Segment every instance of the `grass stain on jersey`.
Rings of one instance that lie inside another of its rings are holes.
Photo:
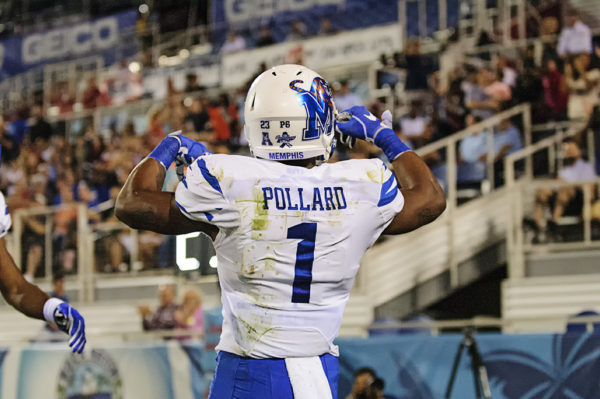
[[[245,348],[241,348],[244,356],[248,356],[253,351],[254,347],[262,338],[266,334],[278,328],[276,327],[272,327],[263,321],[257,319],[251,323],[237,316],[235,318],[240,322],[235,324],[237,332],[240,337],[242,342],[249,344],[250,347]]]
[[[384,180],[384,171],[382,167],[381,169],[377,170],[367,170],[366,172],[369,179],[370,180],[375,183],[382,184],[383,184]]]
[[[251,222],[252,230],[267,230],[269,226],[269,219],[268,210],[264,208],[264,200],[262,195],[262,191],[256,186],[254,195],[255,209],[255,215]]]

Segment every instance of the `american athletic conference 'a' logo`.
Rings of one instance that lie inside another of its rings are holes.
[[[74,356],[68,356],[66,361],[62,365],[58,380],[57,393],[57,399],[87,398],[98,399],[123,399],[122,381],[117,367],[114,361],[105,350],[96,349],[86,350],[82,355]]]
[[[327,135],[332,133],[333,113],[333,106],[331,90],[324,79],[318,77],[314,78],[309,91],[295,85],[304,82],[301,80],[295,80],[290,83],[290,88],[298,93],[297,96],[301,104],[305,107],[307,115],[307,126],[303,130],[303,140],[311,140],[319,138],[323,134]]]
[[[297,137],[295,136],[290,136],[287,132],[283,132],[281,135],[277,135],[276,138],[278,144],[282,144],[279,146],[282,148],[286,147],[292,147],[291,141],[292,141]]]

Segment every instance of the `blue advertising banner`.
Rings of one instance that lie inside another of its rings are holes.
[[[0,396],[4,399],[55,398],[61,399],[104,398],[188,399],[207,397],[215,366],[215,353],[199,342],[167,342],[96,346],[92,342],[82,355],[72,355],[65,348],[64,343],[10,348],[11,355],[5,357],[7,350],[0,350]],[[495,399],[537,398],[558,399],[589,399],[598,397],[600,390],[600,335],[588,334],[546,334],[524,335],[480,334],[475,336],[489,377],[491,396]],[[389,397],[399,399],[431,399],[444,397],[454,359],[462,339],[463,335],[444,335],[434,336],[416,334],[396,336],[382,336],[365,339],[339,339],[340,361],[339,398],[345,398],[351,391],[354,371],[362,367],[371,367],[385,382],[385,392]],[[462,355],[451,398],[475,398],[470,356],[465,351]]]
[[[398,0],[289,0],[285,1],[243,0],[223,0],[211,2],[211,22],[215,44],[219,45],[225,40],[225,36],[228,30],[233,29],[240,31],[245,34],[248,47],[253,47],[252,40],[258,39],[258,31],[257,26],[268,26],[275,42],[284,42],[290,33],[293,21],[300,21],[306,28],[306,36],[313,36],[320,32],[322,18],[328,18],[331,22],[334,31],[361,29],[373,26],[389,24],[398,21]]]
[[[556,399],[560,398],[587,399],[598,397],[600,389],[600,336],[587,334],[523,335],[479,334],[476,338],[488,375],[493,399],[538,398]],[[431,399],[444,397],[451,372],[453,362],[463,335],[448,335],[432,336],[411,335],[378,337],[367,339],[339,340],[340,354],[340,399],[350,392],[354,371],[361,367],[372,367],[385,382],[385,393],[399,399]],[[475,398],[471,359],[467,353],[463,352],[451,398]]]
[[[137,50],[137,45],[132,46],[129,40],[127,46],[121,47],[124,31],[128,30],[132,32],[138,19],[135,9],[110,16],[74,25],[19,37],[13,37],[0,42],[0,80],[25,72],[31,69],[44,64],[68,60],[89,55],[96,54],[105,58],[105,65],[109,65],[115,62],[117,57],[125,57],[133,55]],[[116,46],[121,49],[120,54],[115,51]]]

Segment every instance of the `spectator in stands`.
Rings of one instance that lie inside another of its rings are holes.
[[[508,118],[501,121],[498,126],[498,130],[494,134],[493,145],[494,143],[494,162],[496,162],[508,155],[523,148],[523,141],[519,131]]]
[[[558,222],[567,209],[575,211],[580,214],[581,212],[583,198],[581,189],[577,185],[558,188],[557,192],[551,189],[540,189],[536,193],[534,212],[534,221],[537,228],[535,242],[544,242],[549,239],[556,238]],[[579,183],[592,181],[596,178],[596,174],[593,165],[582,158],[581,150],[574,140],[568,139],[563,144],[563,168],[559,169],[558,178],[559,181],[574,183]],[[546,222],[545,215],[546,211],[553,203],[552,215],[550,220]]]
[[[54,212],[54,223],[53,244],[54,264],[60,265],[60,270],[66,272],[74,272],[75,265],[76,233],[77,210],[73,196],[73,186],[70,184],[64,184],[60,189],[60,207]]]
[[[291,22],[290,32],[287,37],[288,42],[289,41],[293,41],[302,40],[306,38],[307,36],[307,29],[305,24],[301,21],[297,19]]]
[[[320,22],[320,26],[319,35],[325,36],[328,35],[332,35],[338,33],[338,31],[333,25],[329,17],[323,17]]]
[[[221,54],[229,54],[245,50],[246,48],[246,43],[244,39],[237,31],[233,30],[229,32],[226,40],[221,49]]]
[[[490,99],[497,103],[499,108],[502,109],[504,104],[511,100],[512,94],[511,86],[499,79],[498,73],[491,71],[487,71],[490,75],[489,77],[487,86],[484,88],[484,92],[490,97]]]
[[[470,84],[465,92],[465,99],[464,99],[466,107],[473,115],[477,116],[483,120],[493,116],[494,113],[500,109],[500,105],[498,101],[491,98],[485,91],[486,87],[493,82],[494,77],[490,70],[482,69],[477,72],[476,83],[474,84]]]
[[[230,105],[222,103],[222,100],[227,98],[222,96],[218,99],[213,99],[210,104],[207,110],[210,122],[215,134],[215,141],[220,144],[226,144],[231,136],[230,126],[228,122],[228,114],[227,109]]]
[[[387,86],[392,89],[394,89],[399,81],[401,76],[399,76],[400,70],[396,68],[392,60],[384,53],[382,53],[379,58],[379,65],[377,65],[377,89]]]
[[[48,141],[52,135],[52,128],[48,122],[44,118],[44,112],[41,105],[34,105],[31,110],[31,121],[29,125],[29,141],[33,143],[37,140],[41,140]]]
[[[2,152],[1,157],[8,162],[14,160],[18,157],[20,148],[21,141],[10,132],[9,127],[9,123],[7,123],[2,115],[0,115],[0,145],[2,148]]]
[[[542,80],[544,88],[544,93],[545,103],[549,110],[550,115],[549,119],[556,120],[565,120],[567,116],[568,92],[564,77],[558,69],[556,61],[552,59],[546,60],[546,70]]]
[[[175,289],[173,285],[164,285],[159,288],[159,307],[153,313],[148,306],[144,305],[138,307],[138,311],[142,318],[143,328],[145,330],[157,330],[174,329],[177,324],[175,317],[175,314],[179,307],[174,303],[175,297]]]
[[[186,127],[186,131],[189,131],[198,133],[206,131],[206,126],[209,121],[209,117],[206,111],[203,106],[201,98],[195,98],[192,102],[186,115],[183,122],[188,124]]]
[[[600,69],[600,37],[596,37],[594,40],[593,47],[593,53],[591,54],[590,69]]]
[[[369,399],[370,387],[377,377],[375,371],[368,367],[362,367],[354,372],[354,380],[351,393],[345,399]]]
[[[358,105],[362,105],[362,101],[359,96],[353,93],[350,89],[349,81],[344,79],[339,82],[339,89],[335,90],[334,97],[334,103],[338,111],[345,110]]]
[[[600,69],[590,69],[590,54],[586,53],[581,53],[574,58],[572,63],[565,63],[565,79],[566,85],[569,90],[568,111],[568,115],[570,119],[578,119],[587,120],[592,111],[594,106],[598,103],[598,91],[600,80]]]
[[[375,399],[395,399],[395,397],[388,395],[384,395],[385,381],[381,378],[379,377],[375,378],[375,379],[371,385],[370,390],[370,398]]]
[[[200,293],[193,289],[189,289],[184,296],[182,306],[175,313],[175,318],[178,327],[194,331],[200,334],[204,332],[204,315]]]
[[[260,29],[259,36],[257,40],[256,41],[256,47],[261,47],[268,46],[276,43],[272,35],[270,29],[268,25],[263,25]]]
[[[160,107],[155,107],[149,111],[149,116],[148,129],[146,133],[148,137],[149,146],[151,147],[157,145],[166,135],[163,125],[166,119],[166,112],[164,108]]]
[[[497,63],[497,70],[501,77],[502,82],[512,88],[516,86],[517,77],[517,73],[514,67],[514,62],[503,56],[499,56]]]
[[[82,98],[82,104],[85,109],[90,109],[95,108],[98,106],[104,105],[101,98],[102,94],[96,82],[96,77],[89,77],[87,83],[87,85],[83,93]]]
[[[206,90],[206,86],[201,86],[198,81],[198,75],[195,73],[187,73],[186,76],[186,82],[184,90],[185,93],[196,92],[202,92]]]
[[[400,134],[403,138],[403,140],[408,140],[411,144],[412,148],[418,148],[429,142],[432,138],[433,128],[428,117],[423,114],[422,107],[422,102],[416,100],[411,102],[410,106],[409,113],[400,119]]]
[[[592,53],[592,41],[591,32],[588,26],[583,23],[576,12],[573,11],[569,13],[567,20],[567,25],[562,30],[560,34],[558,46],[558,54],[562,57],[568,57],[577,55],[580,53]]]
[[[522,63],[522,68],[519,72],[517,83],[513,96],[515,104],[531,102],[532,112],[532,120],[536,123],[544,122],[546,117],[546,110],[544,94],[544,88],[541,75],[538,69],[535,65],[532,59],[527,58]]]
[[[436,71],[437,67],[435,60],[430,56],[421,54],[421,43],[419,38],[414,38],[407,41],[405,54],[406,70],[406,76],[405,91],[418,91],[427,90],[429,86],[428,85],[429,76]]]
[[[470,183],[478,182],[484,179],[486,174],[486,169],[485,162],[488,151],[487,146],[488,134],[481,131],[462,139],[459,145],[459,159],[458,182]],[[467,128],[481,121],[480,118],[472,114],[468,114],[465,119]]]
[[[59,108],[59,114],[69,113],[73,111],[73,107],[75,103],[75,98],[69,86],[69,82],[63,81],[65,82],[60,82],[55,86],[52,94],[50,100],[51,105]]]

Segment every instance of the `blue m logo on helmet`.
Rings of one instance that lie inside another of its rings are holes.
[[[333,116],[333,106],[331,90],[324,79],[318,77],[313,79],[310,90],[308,91],[295,85],[304,81],[300,80],[295,80],[290,83],[290,88],[298,93],[297,96],[301,104],[305,107],[307,115],[307,125],[303,132],[303,140],[311,140],[319,138],[323,134],[329,134],[332,132]]]

